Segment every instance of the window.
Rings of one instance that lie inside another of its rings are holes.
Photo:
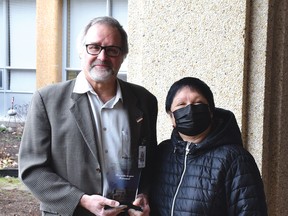
[[[11,98],[14,98],[15,104],[20,105],[27,104],[30,102],[33,93],[36,89],[36,0],[0,0],[0,48],[1,52],[0,57],[0,117],[6,115],[11,103]],[[81,69],[80,60],[78,56],[76,40],[80,31],[88,21],[97,16],[102,16],[107,15],[112,16],[119,20],[127,31],[128,4],[128,0],[63,0],[63,45],[63,75],[64,79],[71,79],[75,77]],[[119,71],[119,77],[126,80],[126,75],[127,67],[125,61]]]
[[[26,1],[18,0],[10,0],[9,11],[10,16],[9,17],[9,52],[10,50],[9,60],[10,66],[16,68],[36,68],[36,36],[35,32],[36,28],[36,5],[35,0],[24,0]]]
[[[3,89],[3,73],[1,69],[0,70],[0,89]]]
[[[66,53],[66,58],[63,59],[63,64],[65,68],[63,76],[67,79],[75,78],[81,69],[80,61],[77,50],[77,43],[76,45],[77,38],[81,30],[89,21],[95,17],[100,16],[112,16],[116,18],[123,26],[126,31],[127,29],[128,5],[128,0],[81,0],[83,1],[75,0],[65,0],[64,12],[65,16],[64,25],[65,27],[63,49],[65,55]],[[126,80],[127,64],[125,60],[120,69],[119,74],[119,78]]]
[[[28,104],[36,87],[36,7],[36,0],[0,0],[0,48],[1,52],[0,59],[0,116],[5,116],[10,105],[11,98],[13,97],[15,101],[15,104],[19,105]]]

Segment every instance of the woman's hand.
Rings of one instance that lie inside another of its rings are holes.
[[[122,212],[124,212],[127,207],[126,205],[119,205],[121,204],[117,201],[109,199],[99,195],[83,195],[80,201],[79,205],[90,211],[92,213],[96,215],[97,216],[115,216],[121,213]]]
[[[150,213],[150,209],[148,200],[147,196],[143,194],[139,194],[133,203],[133,205],[141,207],[142,211],[138,211],[134,209],[129,209],[128,212],[130,216],[149,216]]]

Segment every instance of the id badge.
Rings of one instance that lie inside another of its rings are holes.
[[[146,146],[139,146],[138,157],[138,168],[145,168],[146,160]]]

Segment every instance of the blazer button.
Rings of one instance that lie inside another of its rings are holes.
[[[99,168],[97,168],[96,171],[97,173],[101,173],[101,169]]]

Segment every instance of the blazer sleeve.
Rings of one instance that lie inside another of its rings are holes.
[[[53,211],[56,211],[61,214],[66,215],[72,215],[79,202],[80,199],[84,193],[56,174],[53,169],[51,155],[51,125],[48,117],[46,108],[41,93],[38,91],[34,93],[32,101],[30,105],[28,114],[21,142],[19,153],[19,175],[24,184],[29,188],[36,198],[40,200],[42,204],[42,209],[48,208],[47,206],[53,207]]]

